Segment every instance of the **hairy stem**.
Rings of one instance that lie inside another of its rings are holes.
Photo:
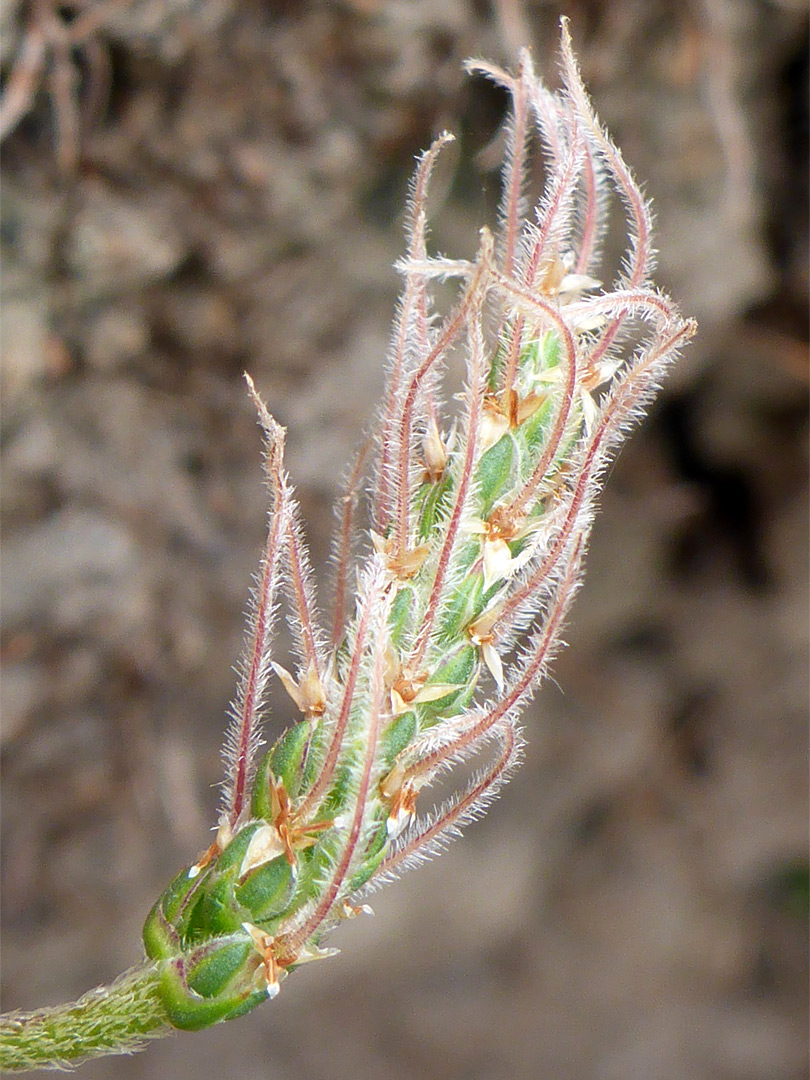
[[[0,1068],[9,1071],[21,1071],[37,1068],[63,1068],[93,1057],[132,1052],[141,1048],[147,1040],[164,1036],[172,1032],[158,989],[160,965],[144,964],[125,973],[110,985],[93,989],[74,1002],[28,1012],[16,1011],[0,1016]]]

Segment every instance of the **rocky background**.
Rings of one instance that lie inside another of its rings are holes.
[[[240,375],[247,368],[288,432],[288,460],[309,525],[316,564],[324,566],[340,471],[379,393],[401,248],[401,207],[414,156],[444,126],[462,137],[441,182],[433,243],[450,254],[469,251],[498,194],[491,143],[505,104],[500,92],[461,73],[468,54],[510,63],[525,42],[552,82],[559,10],[570,15],[584,74],[601,115],[656,202],[661,282],[702,327],[652,417],[622,454],[610,477],[566,651],[527,715],[528,758],[497,807],[444,857],[376,897],[377,917],[348,924],[335,938],[344,955],[294,975],[277,1001],[239,1022],[157,1043],[137,1058],[90,1063],[82,1073],[93,1080],[206,1076],[284,1080],[538,1080],[798,1080],[806,1075],[807,899],[807,10],[798,0],[623,0],[553,4],[513,0],[122,0],[35,4],[5,0],[0,64],[21,118],[4,145],[2,397],[3,1008],[32,1007],[73,997],[138,960],[141,920],[169,877],[207,845],[220,775],[219,748],[243,628],[241,615],[265,527],[259,435]],[[43,41],[47,63],[40,72],[19,65],[32,36]],[[279,696],[270,731],[293,718]]]

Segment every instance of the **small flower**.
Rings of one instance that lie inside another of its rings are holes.
[[[372,907],[367,904],[356,905],[351,903],[348,900],[343,903],[340,914],[343,919],[348,920],[354,919],[362,914],[373,916],[375,913]]]
[[[264,988],[268,998],[272,999],[276,997],[280,991],[280,982],[287,972],[278,964],[274,953],[275,941],[274,937],[257,926],[247,921],[241,925],[251,938],[255,951],[259,959],[253,981],[255,989]]]
[[[385,557],[387,569],[392,580],[399,581],[406,581],[415,576],[421,568],[430,551],[430,546],[426,544],[418,545],[411,549],[403,552],[397,552],[393,538],[386,539],[371,529],[371,537],[374,550],[379,554]]]
[[[431,416],[428,422],[427,430],[422,440],[422,445],[425,463],[425,479],[430,483],[437,483],[442,477],[446,467],[451,446],[451,441],[445,442],[440,433],[435,417]]]
[[[242,861],[238,876],[243,877],[253,869],[265,863],[286,852],[287,848],[277,829],[274,825],[264,824],[252,836]]]
[[[540,291],[547,295],[558,297],[561,303],[570,303],[580,297],[583,292],[601,287],[602,282],[588,274],[573,272],[577,257],[573,251],[569,251],[561,259],[558,255],[547,263],[540,276],[539,285]]]
[[[272,820],[262,826],[253,833],[240,866],[240,878],[253,869],[283,854],[295,873],[297,865],[296,852],[312,847],[316,843],[321,833],[336,826],[337,819],[301,822],[292,807],[289,796],[283,783],[270,775],[268,780],[271,792]]]
[[[478,437],[480,449],[482,453],[496,444],[510,428],[509,414],[503,410],[499,401],[494,395],[488,395],[484,402],[483,413],[481,420]]]
[[[514,566],[514,561],[508,543],[503,538],[496,536],[485,539],[483,546],[483,571],[484,589],[487,590],[496,582],[506,578],[510,575]]]
[[[468,626],[467,631],[471,641],[480,648],[482,658],[493,677],[499,691],[503,690],[504,684],[503,664],[495,645],[494,627],[504,611],[502,604],[496,604],[487,610]]]
[[[419,789],[412,779],[407,776],[407,771],[403,763],[398,763],[380,783],[380,791],[382,798],[390,805],[385,827],[389,838],[394,839],[401,834],[413,817]]]
[[[304,714],[308,718],[322,715],[327,704],[324,688],[314,663],[310,662],[300,681],[296,681],[286,669],[276,662],[272,662],[272,666],[292,700]]]

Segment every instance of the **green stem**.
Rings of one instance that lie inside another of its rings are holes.
[[[36,1068],[63,1068],[89,1058],[111,1054],[128,1053],[140,1049],[147,1040],[169,1034],[172,1030],[158,992],[159,964],[144,964],[123,974],[110,985],[89,991],[75,1002],[28,1012],[16,1011],[0,1016],[0,1068],[10,1071],[25,1071]]]

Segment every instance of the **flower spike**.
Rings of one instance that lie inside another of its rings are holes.
[[[348,476],[335,543],[335,599],[328,637],[322,630],[299,509],[284,463],[284,434],[247,378],[264,437],[264,471],[271,502],[267,537],[249,613],[245,653],[224,750],[227,772],[216,839],[194,863],[181,870],[156,901],[144,927],[145,989],[161,1023],[192,1030],[238,1016],[275,996],[296,966],[335,954],[322,943],[327,932],[362,910],[366,894],[438,852],[489,805],[518,763],[523,742],[519,719],[560,646],[562,627],[578,588],[598,495],[611,458],[651,401],[668,367],[696,329],[650,281],[653,259],[651,211],[620,153],[601,127],[583,88],[564,20],[560,55],[564,91],[554,94],[541,83],[525,50],[514,74],[477,60],[467,67],[505,87],[511,98],[497,229],[481,228],[474,260],[439,257],[428,249],[427,195],[436,159],[452,137],[443,133],[418,161],[407,208],[403,291],[394,323],[386,383],[379,412]],[[260,758],[262,709],[271,672],[291,699],[291,724]],[[626,215],[626,254],[621,267],[604,266],[602,247],[612,200]],[[283,604],[292,636],[291,656],[271,657],[275,614]],[[545,188],[535,207],[528,200],[533,141],[543,150]],[[439,779],[450,796],[436,796]]]
[[[525,50],[514,75],[478,60],[467,67],[506,88],[513,101],[506,132],[502,198],[496,232],[482,227],[474,260],[439,257],[428,250],[427,198],[430,175],[450,136],[442,134],[418,161],[407,208],[403,292],[395,320],[386,385],[378,418],[362,446],[340,505],[334,616],[328,645],[320,630],[298,506],[283,464],[283,434],[249,383],[265,436],[265,467],[273,507],[227,754],[231,767],[225,811],[214,845],[160,898],[144,932],[150,957],[171,963],[163,994],[173,1023],[182,1026],[192,1017],[236,1015],[277,992],[287,973],[309,959],[331,955],[321,944],[325,933],[361,909],[364,895],[435,853],[485,810],[519,760],[523,739],[517,723],[559,647],[562,626],[578,588],[598,492],[611,456],[648,404],[669,364],[696,329],[649,281],[653,261],[651,212],[620,153],[600,126],[584,91],[564,23],[560,50],[564,91],[554,94],[540,82]],[[276,674],[300,716],[257,765],[255,761],[262,696],[270,671]],[[628,240],[624,264],[613,271],[599,262],[612,198],[625,210]],[[295,663],[269,658],[270,629],[279,596],[287,602]],[[527,203],[532,140],[545,152],[545,188],[536,206]],[[462,405],[454,408],[444,380],[459,354],[464,355]],[[456,297],[441,311],[435,286],[455,282]],[[437,805],[430,790],[458,779],[455,793]],[[212,956],[228,977],[211,990]],[[225,956],[243,957],[229,969]]]

